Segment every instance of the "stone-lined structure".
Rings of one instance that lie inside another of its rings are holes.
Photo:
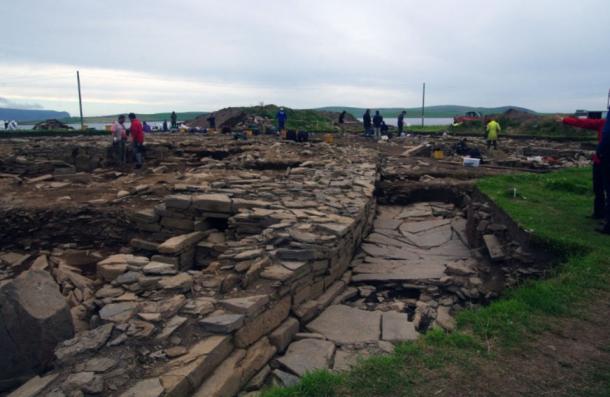
[[[238,143],[223,137],[163,136],[150,139],[148,168],[139,174],[107,166],[106,141],[94,137],[86,140],[11,141],[12,152],[0,162],[0,181],[8,192],[1,200],[7,228],[0,232],[0,288],[43,271],[68,305],[34,317],[39,324],[69,314],[73,327],[44,340],[43,351],[53,350],[52,369],[46,356],[30,366],[40,373],[17,390],[15,395],[69,396],[88,395],[146,396],[228,396],[258,390],[270,379],[287,386],[307,371],[318,368],[348,369],[357,355],[390,351],[394,342],[415,339],[431,325],[453,328],[452,313],[467,305],[483,303],[494,296],[482,278],[501,273],[509,285],[521,276],[536,275],[526,242],[516,237],[519,231],[482,197],[472,196],[468,179],[509,169],[456,169],[457,183],[441,178],[447,164],[432,171],[423,166],[432,160],[413,156],[430,148],[419,140],[404,143],[404,155],[387,155],[380,162],[378,150],[361,145],[291,144],[264,137]],[[376,207],[375,186],[382,174],[381,202],[395,206]],[[36,203],[15,208],[20,196],[36,197]],[[433,202],[402,208],[405,204],[423,200]],[[26,306],[28,299],[16,297],[16,305]],[[393,142],[380,150],[401,148]],[[581,156],[577,149],[568,156]]]

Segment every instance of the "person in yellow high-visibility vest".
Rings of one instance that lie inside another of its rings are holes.
[[[501,130],[501,127],[499,123],[493,118],[492,118],[486,127],[487,135],[487,148],[490,149],[493,143],[494,149],[497,149],[497,144],[498,136]]]

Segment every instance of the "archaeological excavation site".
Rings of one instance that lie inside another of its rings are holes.
[[[593,143],[503,139],[501,148],[488,156],[482,138],[469,139],[468,144],[483,151],[484,161],[477,167],[465,166],[456,151],[462,140],[449,136],[411,136],[378,143],[355,136],[337,137],[331,145],[318,136],[299,143],[264,135],[237,141],[226,135],[152,134],[147,137],[145,166],[135,171],[131,165],[118,166],[109,161],[107,136],[4,138],[0,146],[0,395],[17,396],[227,397],[256,396],[271,385],[290,386],[313,370],[348,371],[360,358],[390,353],[399,342],[413,341],[436,327],[450,333],[456,326],[455,315],[465,309],[483,307],[526,280],[544,278],[557,262],[552,253],[475,186],[480,178],[513,173],[542,173],[566,167],[588,166]],[[444,158],[433,157],[438,148],[443,148]]]

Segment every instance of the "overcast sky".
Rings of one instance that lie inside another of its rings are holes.
[[[0,107],[44,108],[78,113],[75,70],[80,69],[85,116],[131,111],[143,113],[166,111],[212,110],[224,107],[272,103],[301,108],[335,105],[378,107],[413,107],[421,104],[421,83],[428,82],[428,105],[454,104],[483,106],[520,105],[540,111],[572,111],[577,108],[603,109],[610,86],[610,5],[607,0],[298,0],[201,0],[143,1],[121,0],[3,0],[0,30]]]

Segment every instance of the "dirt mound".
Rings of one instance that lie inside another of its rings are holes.
[[[268,125],[272,125],[272,120],[247,113],[243,108],[238,108],[228,107],[212,113],[215,117],[216,121],[216,128],[222,129],[227,128],[234,129],[242,127],[246,127],[252,124],[259,126]],[[206,115],[201,115],[192,120],[185,122],[185,125],[192,128],[209,128],[209,123],[208,119],[211,114],[204,114]]]
[[[216,119],[216,128],[221,129],[229,128],[233,130],[246,129],[257,129],[262,131],[276,125],[276,117],[279,107],[275,105],[267,105],[263,106],[243,107],[224,108],[213,113]],[[327,132],[333,130],[333,126],[338,123],[340,112],[335,112],[321,111],[306,109],[298,109],[284,108],[288,117],[286,125],[288,129],[311,131],[323,131]],[[191,128],[209,128],[209,124],[208,120],[210,113],[185,122],[185,125]],[[346,112],[345,119],[345,123],[356,123],[359,121],[352,115]]]
[[[514,108],[510,108],[500,115],[496,115],[500,119],[516,121],[523,121],[535,119],[538,117],[540,117],[532,113],[520,110]]]
[[[35,130],[72,130],[73,128],[63,123],[56,119],[49,119],[44,121],[43,121],[36,124],[33,128]]]

